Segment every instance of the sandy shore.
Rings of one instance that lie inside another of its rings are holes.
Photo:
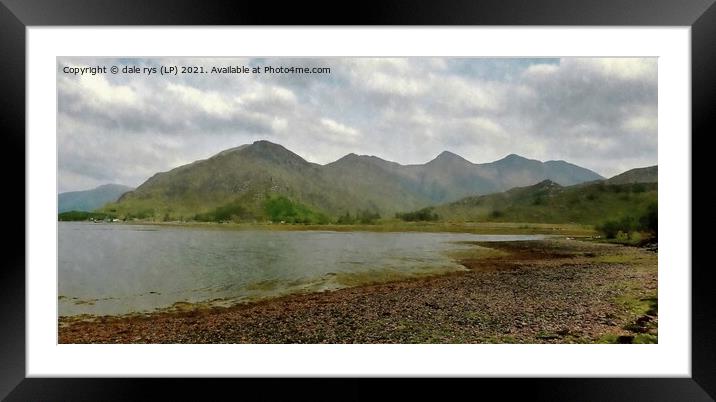
[[[526,242],[476,243],[473,251],[455,257],[470,270],[435,277],[369,285],[321,293],[295,295],[225,308],[198,308],[191,311],[115,317],[97,317],[88,321],[75,318],[60,318],[58,327],[60,343],[536,343],[655,342],[657,338],[657,253],[645,249],[572,240],[547,240]]]

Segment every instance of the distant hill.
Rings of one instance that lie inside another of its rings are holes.
[[[390,175],[390,181],[414,194],[427,203],[441,203],[459,199],[466,196],[486,194],[508,190],[513,187],[534,184],[546,179],[550,179],[563,185],[570,185],[590,181],[604,179],[600,175],[587,169],[562,161],[554,161],[542,162],[526,158],[513,154],[494,162],[481,164],[475,164],[454,153],[445,150],[435,158],[425,164],[415,165],[402,165],[372,156],[360,156],[352,154],[328,165],[328,169],[334,169],[338,166],[347,165],[345,171],[351,172],[346,178],[354,179],[362,176],[361,172],[353,170],[357,160],[361,160],[365,169],[376,168],[380,169],[382,175]]]
[[[310,211],[335,217],[347,213],[355,214],[359,211],[370,211],[386,216],[403,211],[456,200],[469,195],[494,193],[518,186],[530,185],[548,179],[566,185],[604,179],[597,173],[563,161],[542,162],[512,155],[492,163],[475,164],[451,152],[443,152],[430,162],[419,165],[402,165],[373,156],[350,154],[325,166],[309,162],[280,145],[265,141],[258,141],[251,144],[225,150],[209,158],[154,175],[135,190],[127,193],[104,210],[123,216],[146,217],[160,217],[166,219],[193,219],[199,216],[233,216],[238,220],[267,219],[267,202],[278,197],[283,197],[295,204],[295,210]]]
[[[611,184],[643,183],[654,183],[658,182],[658,166],[650,166],[652,167],[637,168],[624,172],[606,180],[606,183]]]
[[[101,207],[110,202],[115,202],[125,192],[133,190],[133,188],[127,186],[115,184],[105,184],[90,190],[67,192],[58,194],[58,213],[70,211],[92,211]]]
[[[516,188],[500,193],[474,197],[467,197],[458,201],[438,206],[434,210],[442,220],[463,221],[489,221],[547,223],[566,223],[599,224],[608,219],[618,219],[624,216],[637,216],[644,212],[649,205],[657,202],[657,183],[610,184],[602,181],[563,187],[549,179],[534,185]]]

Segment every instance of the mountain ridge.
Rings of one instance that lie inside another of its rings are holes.
[[[120,196],[127,192],[135,189],[128,186],[111,183],[98,186],[92,189],[86,190],[64,192],[58,194],[58,213],[73,211],[71,210],[89,212],[94,210],[100,208],[107,203],[117,201]]]
[[[154,175],[131,192],[125,194],[113,206],[114,211],[132,214],[142,211],[147,214],[187,217],[229,204],[241,205],[247,216],[262,216],[262,205],[271,197],[282,196],[326,214],[335,216],[365,210],[385,215],[456,200],[466,196],[493,193],[550,179],[562,185],[570,185],[604,178],[592,171],[566,162],[548,163],[511,154],[495,162],[476,164],[451,151],[444,151],[424,164],[404,165],[375,156],[350,153],[335,161],[322,165],[310,162],[279,144],[263,140],[221,151],[206,159],[200,160]]]
[[[606,182],[612,184],[646,183],[653,183],[658,181],[658,165],[631,169],[607,179]]]

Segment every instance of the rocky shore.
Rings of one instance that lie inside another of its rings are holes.
[[[189,311],[163,312],[142,315],[60,318],[58,327],[59,343],[463,343],[653,343],[657,341],[657,253],[648,249],[565,239],[523,242],[475,243],[474,250],[455,257],[470,270],[432,277],[363,286],[313,294],[301,294],[223,308],[197,308]]]

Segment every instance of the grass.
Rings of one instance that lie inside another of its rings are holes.
[[[634,338],[632,343],[637,344],[657,344],[658,342],[658,337],[657,335],[647,334],[639,334],[634,337]]]
[[[596,343],[601,344],[614,344],[623,343],[620,340],[621,335],[611,334],[606,334],[599,338]]]
[[[656,296],[648,297],[640,297],[627,291],[627,294],[617,297],[615,301],[625,307],[632,314],[638,316],[658,314],[658,301]]]
[[[461,271],[460,267],[452,267],[436,266],[434,267],[426,267],[418,271],[413,270],[408,273],[394,270],[384,270],[378,269],[359,272],[338,272],[333,275],[336,283],[343,287],[350,287],[362,285],[367,285],[378,284],[401,281],[408,279],[427,278],[442,275],[447,273]]]
[[[599,339],[597,343],[618,343],[651,344],[658,343],[658,328],[655,320],[658,315],[658,297],[656,289],[645,289],[637,283],[613,283],[614,288],[621,293],[613,299],[615,305],[620,307],[623,312],[620,316],[620,320],[625,323],[622,328],[630,333],[629,335],[607,334]],[[636,277],[655,263],[656,255],[652,257],[641,257],[627,252],[623,254],[604,255],[596,257],[593,261],[611,264],[619,264],[632,271]]]
[[[238,223],[250,223],[273,221],[297,224],[306,223],[329,226],[333,229],[340,224],[356,224],[355,230],[366,230],[365,226],[376,224],[380,231],[426,231],[462,231],[472,225],[482,225],[480,233],[488,233],[496,226],[484,226],[495,223],[530,222],[552,225],[569,225],[582,228],[570,231],[569,235],[590,235],[594,233],[594,226],[603,224],[608,220],[620,220],[633,216],[641,216],[657,200],[657,185],[644,183],[615,185],[596,183],[562,187],[555,184],[544,183],[510,190],[506,192],[466,198],[447,204],[431,206],[412,212],[400,211],[394,215],[399,219],[384,219],[404,203],[402,198],[394,199],[392,207],[372,207],[370,217],[367,211],[356,211],[361,203],[333,199],[319,191],[297,191],[288,195],[279,195],[271,181],[264,177],[255,190],[237,193],[227,192],[204,192],[183,187],[177,184],[167,187],[165,191],[133,192],[120,202],[107,205],[98,212],[111,213],[121,219],[144,221],[232,221]],[[534,223],[521,223],[520,233],[544,233],[545,229]],[[337,209],[329,205],[341,205],[347,202],[355,207]],[[164,175],[153,180],[158,182],[168,178]],[[382,213],[383,219],[379,218],[378,212]],[[506,233],[502,227],[499,233]],[[337,225],[327,225],[330,221]]]
[[[601,337],[596,343],[601,344],[622,344],[626,343],[633,344],[658,344],[658,336],[653,334],[620,335],[612,334],[608,334]]]
[[[589,255],[591,262],[599,264],[619,265],[630,272],[630,278],[610,285],[618,295],[611,299],[616,308],[613,319],[622,324],[623,333],[608,333],[597,339],[597,343],[610,344],[651,344],[658,343],[658,328],[657,324],[658,310],[658,298],[657,289],[645,285],[640,279],[657,265],[658,255],[654,253],[639,251],[631,247],[619,247],[614,249],[616,253]],[[609,243],[630,246],[635,244],[625,244],[614,241],[605,241]],[[605,242],[603,238],[597,242]]]
[[[640,216],[657,200],[657,184],[634,184],[612,185],[601,183],[577,185],[568,187],[552,186],[541,183],[533,186],[512,189],[507,192],[467,198],[448,204],[438,206],[435,211],[441,218],[450,220],[483,222],[488,221],[517,222],[576,222],[594,225],[602,224],[607,220],[619,219],[630,216]]]

